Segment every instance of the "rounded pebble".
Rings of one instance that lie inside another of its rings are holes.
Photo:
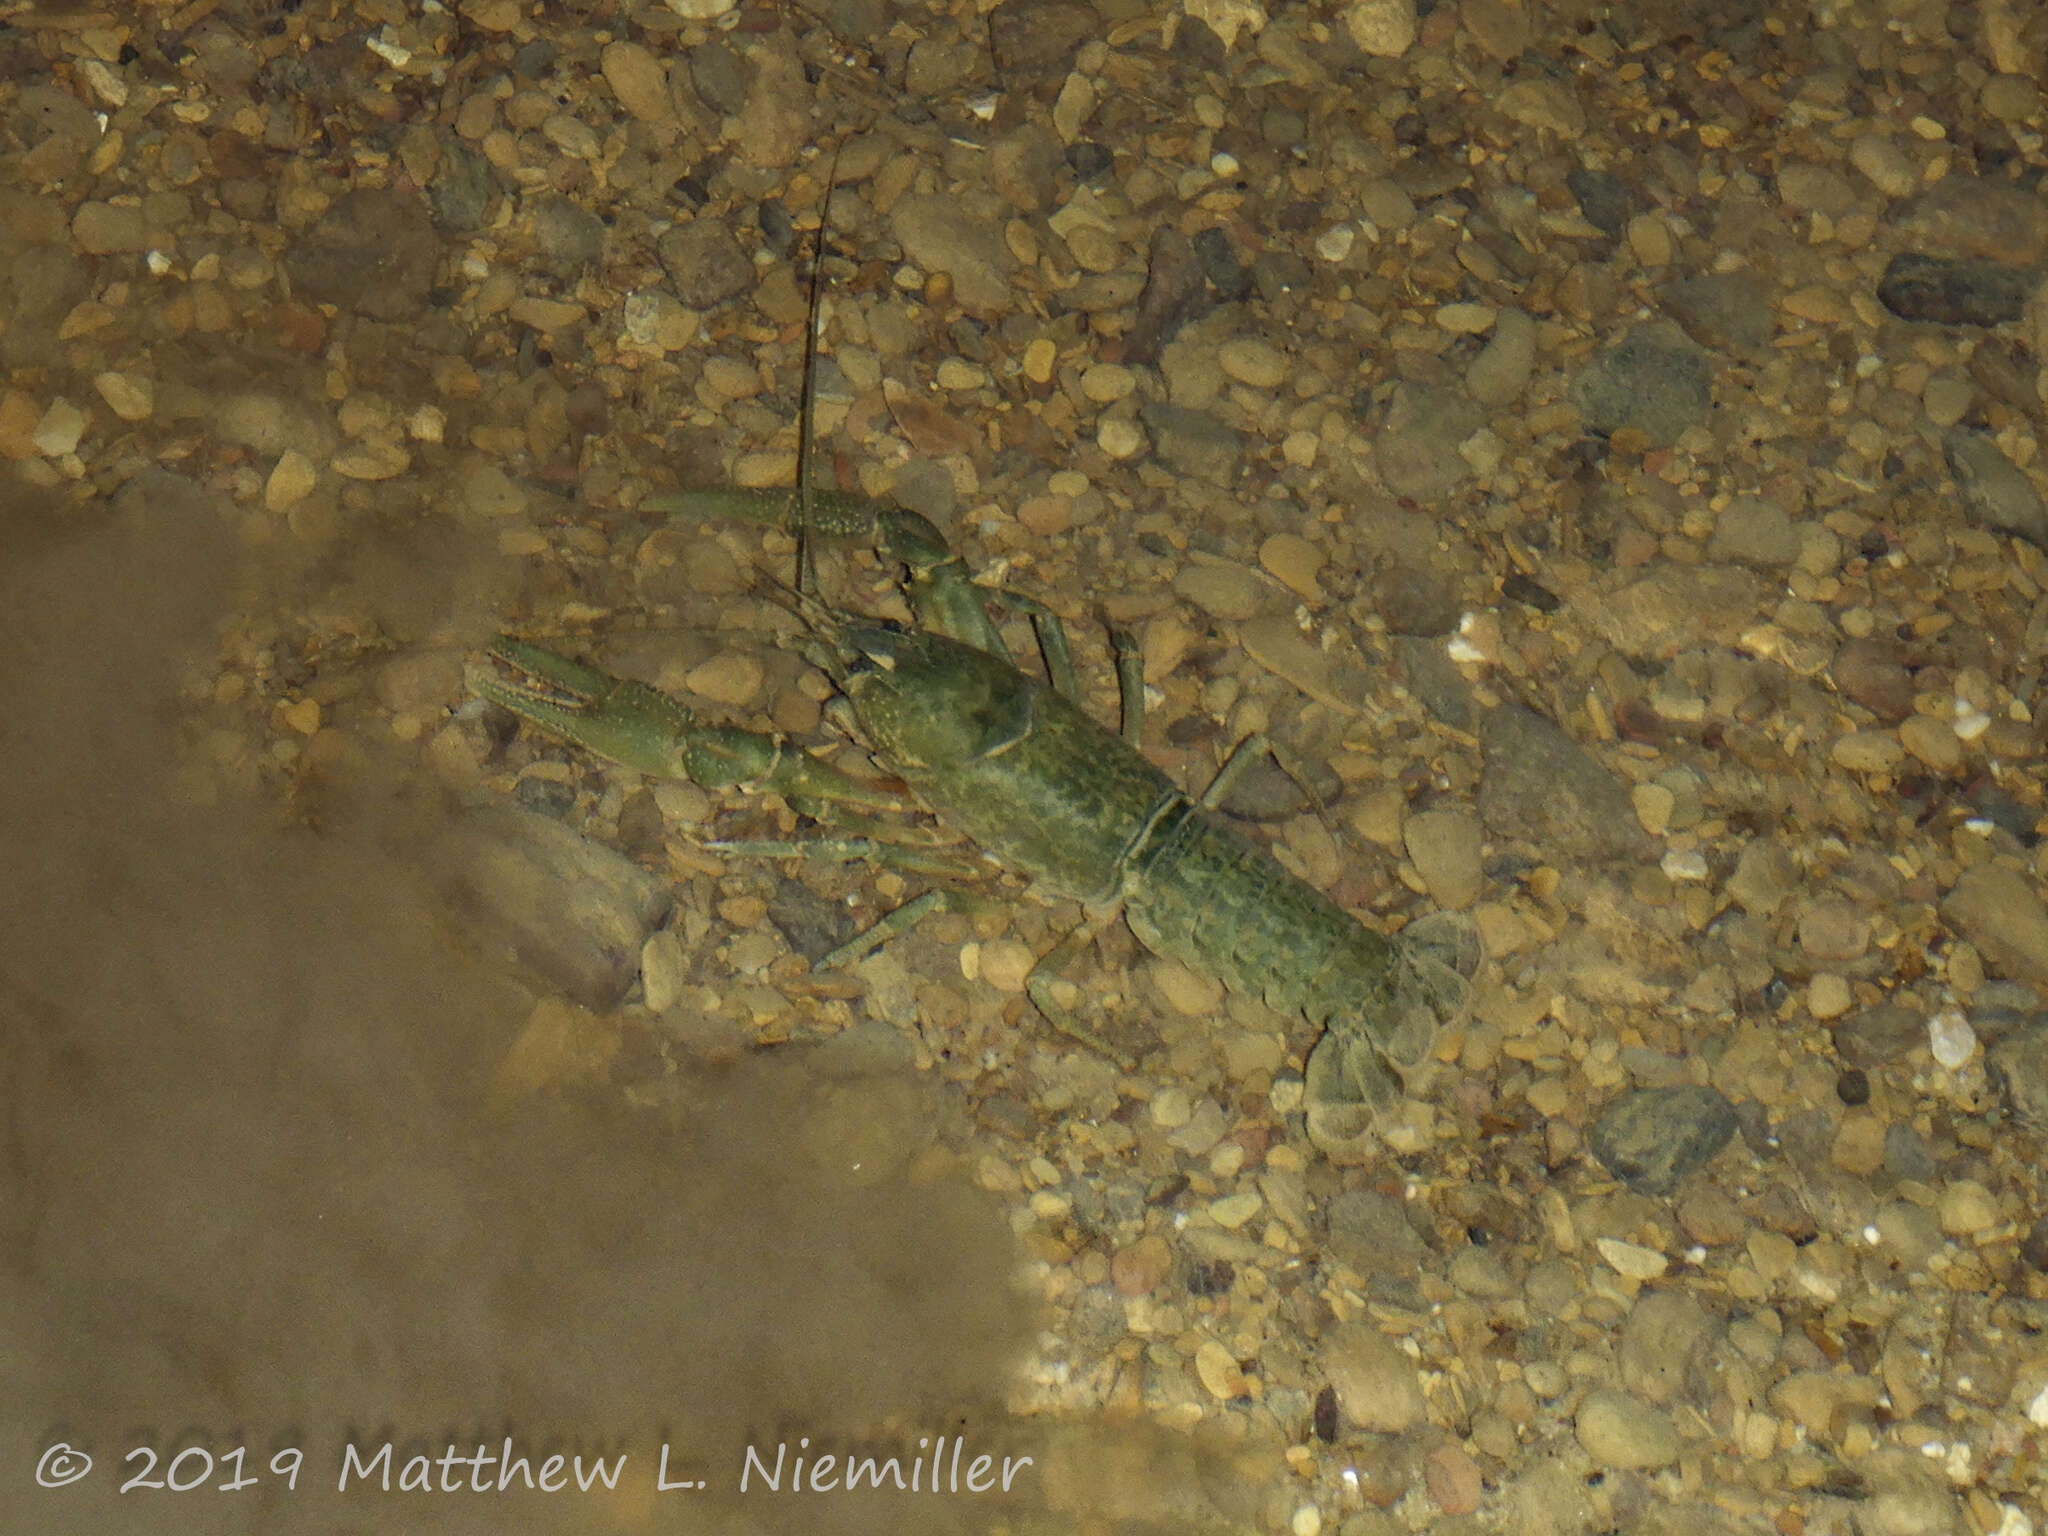
[[[1575,1429],[1580,1445],[1597,1465],[1626,1470],[1649,1470],[1668,1465],[1678,1458],[1683,1444],[1669,1417],[1662,1411],[1626,1393],[1611,1389],[1594,1389],[1581,1403],[1575,1417]]]

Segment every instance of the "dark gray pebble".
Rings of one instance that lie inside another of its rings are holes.
[[[1605,1169],[1641,1194],[1669,1193],[1687,1175],[1716,1156],[1736,1134],[1735,1108],[1717,1090],[1700,1085],[1687,1084],[1632,1092],[1615,1101],[1588,1130],[1588,1146]]]

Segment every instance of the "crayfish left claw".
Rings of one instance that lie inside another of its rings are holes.
[[[523,640],[503,635],[489,648],[489,663],[470,668],[465,681],[474,694],[503,707],[555,737],[653,777],[688,780],[706,789],[774,790],[788,798],[880,809],[896,806],[897,800],[811,757],[782,737],[704,722],[684,703],[640,681],[620,678]]]

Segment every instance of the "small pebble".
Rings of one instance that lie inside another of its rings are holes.
[[[1317,1346],[1317,1362],[1335,1392],[1346,1424],[1373,1433],[1398,1434],[1422,1419],[1426,1406],[1413,1359],[1376,1327],[1354,1322],[1334,1326]]]
[[[1483,831],[1477,816],[1465,811],[1431,811],[1409,816],[1404,828],[1405,847],[1433,900],[1443,910],[1462,910],[1474,904],[1485,890],[1482,859]]]
[[[1580,1445],[1598,1466],[1629,1470],[1647,1470],[1668,1465],[1679,1457],[1682,1443],[1668,1415],[1627,1393],[1612,1389],[1595,1389],[1581,1402],[1574,1423]]]
[[[1171,1269],[1172,1253],[1168,1243],[1158,1233],[1148,1233],[1132,1244],[1117,1251],[1110,1260],[1110,1281],[1121,1295],[1140,1296],[1150,1293],[1164,1281]]]
[[[58,397],[47,407],[34,430],[32,439],[37,452],[48,457],[62,457],[75,451],[81,441],[88,419],[84,411],[67,399]]]
[[[94,376],[94,386],[105,402],[123,421],[136,422],[148,419],[152,415],[154,407],[154,384],[146,375],[108,371]]]
[[[1837,973],[1821,972],[1813,976],[1808,984],[1807,999],[1808,1010],[1815,1019],[1825,1020],[1841,1016],[1852,1006],[1853,998],[1847,981]]]
[[[734,708],[749,705],[759,694],[765,681],[765,669],[758,657],[742,652],[725,652],[695,667],[685,677],[685,687],[711,701]]]
[[[1023,993],[1028,979],[1037,962],[1037,958],[1031,947],[1016,939],[999,939],[983,944],[981,952],[980,969],[981,979],[998,991],[1014,995]]]
[[[1223,1401],[1229,1401],[1243,1395],[1246,1389],[1245,1378],[1234,1356],[1220,1342],[1205,1338],[1196,1350],[1195,1361],[1197,1376],[1206,1390],[1214,1397]]]
[[[1318,579],[1325,563],[1325,556],[1318,546],[1294,534],[1276,534],[1265,540],[1260,549],[1260,564],[1273,577],[1309,602],[1320,602],[1323,595]]]
[[[1965,1015],[1956,1010],[1945,1010],[1930,1017],[1927,1022],[1927,1037],[1930,1049],[1937,1063],[1950,1070],[1956,1070],[1967,1064],[1975,1052],[1977,1041],[1975,1032]]]
[[[1948,1185],[1941,1192],[1937,1212],[1942,1232],[1950,1237],[1969,1238],[1999,1222],[1998,1203],[1987,1188],[1976,1180],[1962,1179]]]
[[[1276,389],[1286,380],[1288,364],[1285,355],[1268,343],[1256,339],[1239,338],[1224,342],[1218,353],[1218,363],[1224,373],[1234,380],[1254,388]]]

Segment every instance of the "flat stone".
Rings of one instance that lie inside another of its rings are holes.
[[[1970,940],[1986,958],[2003,968],[2012,977],[2038,985],[2048,985],[2048,913],[2028,877],[2004,864],[1978,864],[1963,872],[1942,902],[1942,916]]]
[[[1273,588],[1261,575],[1248,567],[1221,560],[1203,560],[1188,562],[1174,578],[1173,589],[1176,594],[1214,618],[1229,621],[1248,620],[1273,601]]]
[[[153,414],[155,398],[154,382],[146,374],[105,371],[94,376],[94,387],[108,406],[122,421],[135,422],[146,420]]]
[[[278,459],[265,483],[264,497],[266,509],[274,513],[285,513],[305,499],[317,485],[318,471],[313,459],[296,449],[287,449]]]
[[[1270,344],[1254,338],[1235,338],[1223,343],[1218,352],[1218,362],[1223,372],[1237,382],[1259,389],[1276,389],[1287,380],[1288,364],[1285,354]]]
[[[295,241],[284,262],[298,294],[379,320],[398,321],[415,315],[424,308],[439,266],[440,242],[428,205],[419,197],[393,187],[356,189],[338,196],[315,223]]]
[[[148,250],[151,244],[144,212],[140,205],[120,204],[101,201],[87,201],[81,205],[73,218],[72,233],[80,248],[93,255],[138,253]]]
[[[1587,1130],[1587,1145],[1604,1168],[1642,1194],[1665,1194],[1675,1187],[1687,1174],[1711,1160],[1732,1138],[1738,1125],[1733,1106],[1716,1090],[1701,1085],[1680,1084],[1633,1091],[1616,1100]]]
[[[37,452],[47,457],[60,457],[75,452],[82,438],[89,419],[83,409],[67,399],[59,396],[45,409],[32,434],[32,441]]]
[[[1481,729],[1485,760],[1478,797],[1479,811],[1488,830],[1498,837],[1541,843],[1569,859],[1616,857],[1640,853],[1648,843],[1636,818],[1626,785],[1595,761],[1554,723],[1520,706],[1501,706],[1488,713]]]
[[[1459,910],[1472,906],[1484,892],[1485,882],[1482,861],[1483,831],[1478,817],[1465,810],[1422,812],[1408,818],[1404,828],[1405,847],[1432,898],[1441,909]]]
[[[455,909],[490,943],[510,946],[521,961],[574,1002],[597,1011],[615,1007],[637,979],[644,942],[674,901],[666,881],[544,815],[512,809],[497,809],[469,819],[444,839],[443,862],[463,895]]]
[[[637,43],[616,40],[601,50],[601,68],[607,82],[626,111],[640,121],[653,123],[673,120],[677,115],[670,94],[667,70],[655,55]]]
[[[1414,1361],[1378,1328],[1362,1323],[1345,1323],[1332,1328],[1317,1345],[1317,1362],[1334,1391],[1347,1423],[1371,1433],[1400,1433],[1419,1421],[1427,1410]]]
[[[1695,566],[1660,565],[1606,590],[1594,590],[1571,602],[1572,610],[1612,646],[1633,658],[1667,661],[1687,650],[1710,647],[1734,648],[1759,611],[1768,610],[1770,587],[1759,573],[1739,565],[1711,564]]]
[[[910,261],[925,272],[944,272],[952,278],[957,299],[972,314],[1001,312],[1010,303],[1009,279],[1017,264],[997,225],[975,219],[956,199],[939,194],[914,194],[901,198],[890,212],[890,225]]]
[[[1668,1465],[1679,1457],[1683,1443],[1669,1417],[1663,1411],[1627,1393],[1601,1387],[1588,1393],[1579,1405],[1574,1427],[1581,1446],[1597,1465],[1614,1469],[1647,1470]]]

